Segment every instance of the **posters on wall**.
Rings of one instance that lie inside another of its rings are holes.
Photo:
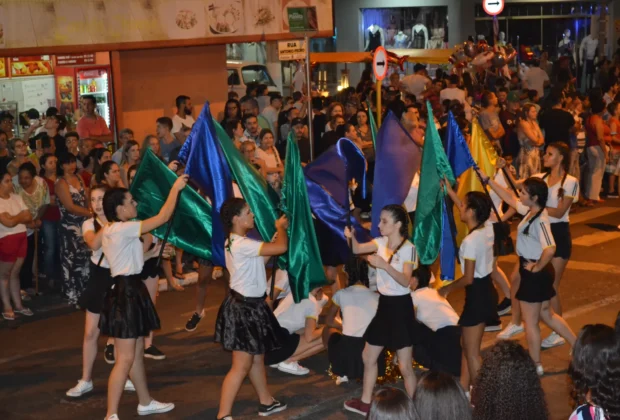
[[[1,57],[0,58],[0,78],[4,78],[8,76],[7,72],[6,59]]]
[[[23,0],[18,2],[3,2],[0,7],[0,36],[0,48],[11,49],[39,47],[120,43],[160,42],[188,39],[204,39],[205,43],[217,43],[217,38],[254,35],[258,36],[288,34],[288,17],[286,11],[288,7],[317,6],[319,31],[333,31],[332,0],[105,0],[76,2],[72,0]]]
[[[22,86],[24,109],[26,110],[34,108],[43,113],[48,107],[55,105],[55,82],[53,77],[49,77],[47,78],[38,78],[30,80],[25,80],[22,82]]]
[[[51,56],[31,56],[29,57],[15,57],[9,59],[11,77],[36,76],[49,75],[53,74],[53,65]]]

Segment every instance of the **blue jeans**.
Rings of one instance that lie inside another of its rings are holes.
[[[42,225],[40,230],[42,242],[42,252],[43,262],[42,271],[46,276],[48,281],[55,280],[56,284],[60,284],[61,277],[60,274],[60,246],[59,233],[58,231],[60,222],[43,220]]]

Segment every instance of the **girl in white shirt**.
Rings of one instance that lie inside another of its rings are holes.
[[[579,181],[568,173],[571,161],[571,151],[565,143],[557,142],[548,145],[543,160],[543,166],[549,169],[549,172],[533,175],[546,181],[549,191],[546,207],[549,218],[551,231],[556,245],[555,253],[551,261],[554,271],[554,280],[553,285],[557,295],[551,298],[551,306],[557,315],[562,315],[562,310],[560,298],[560,282],[570,257],[572,249],[572,241],[569,224],[569,214],[572,204],[577,202],[579,198]],[[565,344],[564,340],[553,331],[542,343],[542,348],[549,348]]]
[[[238,198],[231,198],[224,203],[220,212],[223,224],[229,234],[226,246],[226,265],[230,275],[230,294],[226,297],[219,310],[215,327],[215,341],[222,343],[224,349],[233,352],[232,367],[223,381],[217,419],[232,419],[231,413],[234,400],[245,378],[248,374],[260,400],[259,415],[265,416],[285,410],[287,406],[273,398],[267,387],[264,359],[265,352],[280,348],[282,339],[278,322],[265,301],[267,285],[265,267],[269,257],[284,254],[288,248],[287,226],[289,221],[283,216],[275,222],[277,232],[274,241],[270,243],[256,241],[247,237],[247,233],[254,228],[254,216],[245,200]]]
[[[382,236],[367,243],[358,243],[351,230],[347,227],[344,233],[346,237],[352,240],[354,254],[374,254],[368,256],[368,262],[377,269],[377,288],[380,294],[377,312],[364,334],[366,344],[363,352],[364,370],[363,392],[361,399],[355,398],[345,402],[344,409],[361,414],[367,414],[369,409],[378,373],[377,359],[385,347],[396,350],[400,370],[404,380],[407,393],[413,397],[417,381],[412,368],[412,346],[415,340],[416,332],[415,312],[410,294],[409,283],[417,257],[414,245],[408,241],[408,216],[404,206],[395,204],[383,207],[380,217],[379,230]]]
[[[516,295],[523,316],[530,355],[537,365],[537,373],[542,376],[544,372],[540,358],[540,351],[541,341],[539,323],[540,319],[572,345],[575,341],[575,335],[563,318],[554,312],[550,304],[550,299],[556,295],[553,285],[553,268],[550,263],[555,253],[556,247],[549,224],[549,219],[546,209],[549,189],[545,181],[537,177],[530,177],[524,181],[520,194],[520,199],[516,198],[511,191],[504,189],[492,180],[480,173],[484,182],[489,184],[498,195],[509,205],[525,216],[518,228],[516,251],[520,258],[520,281]]]
[[[364,367],[362,355],[365,345],[363,335],[376,313],[379,299],[379,295],[369,289],[368,265],[361,257],[353,256],[347,262],[343,268],[348,280],[348,287],[337,291],[334,295],[326,319],[326,326],[323,331],[323,342],[328,351],[328,356],[332,373],[338,376],[337,384],[351,380],[363,379]],[[339,323],[336,316],[340,311],[342,319]],[[378,371],[383,371],[384,366],[379,366]],[[379,362],[386,360],[380,357]]]
[[[160,321],[148,291],[142,280],[142,274],[144,266],[144,253],[150,246],[150,241],[141,242],[141,236],[161,226],[169,220],[173,212],[178,194],[187,184],[188,177],[184,175],[176,180],[165,203],[157,215],[144,221],[131,221],[137,217],[137,205],[129,191],[123,188],[113,188],[106,192],[103,199],[103,209],[108,222],[102,229],[102,246],[103,252],[110,266],[111,275],[114,280],[114,286],[106,294],[100,317],[99,326],[102,334],[115,338],[116,360],[109,378],[107,411],[106,420],[118,420],[118,405],[128,374],[131,378],[139,397],[138,414],[143,415],[168,412],[174,409],[174,404],[159,402],[151,398],[147,385],[144,364],[144,338],[148,336],[152,330],[160,328]]]
[[[494,235],[492,223],[486,223],[490,216],[492,202],[485,193],[474,191],[466,193],[463,203],[452,192],[451,195],[459,209],[461,221],[467,225],[469,233],[462,241],[459,252],[460,263],[463,271],[463,276],[440,289],[439,294],[445,297],[448,293],[465,287],[465,305],[458,324],[462,326],[463,346],[463,351],[466,362],[461,366],[461,383],[465,390],[469,390],[470,383],[474,381],[481,364],[481,358],[480,351],[485,325],[497,317],[497,295],[491,277],[494,267],[494,257],[493,253]]]

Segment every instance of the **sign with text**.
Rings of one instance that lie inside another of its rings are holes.
[[[58,66],[84,65],[85,64],[95,64],[96,60],[95,59],[95,53],[88,53],[84,54],[56,55],[56,61]]]
[[[483,0],[483,10],[490,16],[496,16],[500,14],[503,10],[504,8],[504,0]]]
[[[316,7],[312,6],[313,7],[291,7],[287,8],[289,29],[290,32],[314,32],[318,31],[318,21]]]
[[[278,41],[278,50],[279,60],[283,61],[302,60],[306,58],[306,44],[304,40],[294,40],[290,41]]]

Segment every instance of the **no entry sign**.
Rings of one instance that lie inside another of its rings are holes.
[[[373,69],[376,79],[380,81],[384,79],[387,74],[388,68],[387,53],[384,47],[379,47],[374,51],[373,62]]]
[[[488,15],[493,16],[499,15],[503,10],[504,8],[504,0],[483,0],[483,9]]]

